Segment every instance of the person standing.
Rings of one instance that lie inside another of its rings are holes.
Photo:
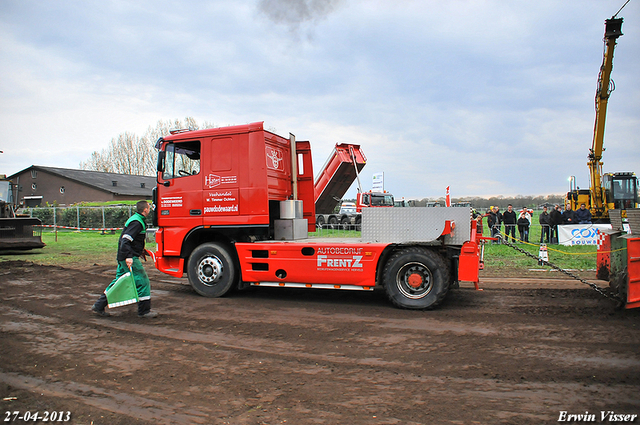
[[[478,212],[474,207],[472,210],[472,220],[476,221],[476,229],[477,235],[482,235],[483,229],[482,223],[482,219],[483,215]]]
[[[558,225],[561,225],[563,221],[562,214],[560,210],[560,207],[557,203],[549,214],[550,238],[550,243],[558,243]]]
[[[540,244],[544,242],[549,244],[550,236],[550,217],[547,206],[544,206],[542,212],[539,216],[539,222],[541,226]]]
[[[511,241],[515,243],[516,237],[516,231],[517,215],[513,208],[511,204],[509,204],[507,210],[502,214],[502,218],[505,226],[506,240],[509,238],[509,234],[511,233]]]
[[[148,276],[139,258],[144,255],[146,232],[145,218],[149,215],[150,207],[146,201],[139,201],[136,205],[136,212],[126,222],[118,242],[117,259],[117,266],[116,277],[107,287],[104,293],[100,296],[91,309],[95,314],[105,317],[111,315],[104,310],[108,303],[106,295],[106,292],[121,276],[130,271],[132,272],[136,287],[138,296],[138,316],[142,318],[152,318],[157,316],[157,313],[151,311],[150,293],[150,284]]]
[[[490,236],[493,238],[497,237],[496,236],[495,229],[497,218],[496,214],[495,213],[495,208],[494,206],[490,206],[490,207],[486,215],[487,215],[487,222],[490,232]],[[492,244],[497,243],[497,241],[492,241]]]
[[[529,242],[528,236],[530,223],[530,218],[526,217],[528,216],[526,209],[521,211],[517,222],[521,242]]]
[[[575,220],[577,224],[591,224],[592,217],[590,212],[586,207],[585,203],[582,203],[577,211],[575,211]]]
[[[563,217],[563,224],[576,224],[575,212],[571,209],[571,204],[567,204],[565,210],[562,215]]]
[[[501,228],[503,220],[503,216],[501,212],[500,213],[500,208],[497,206],[495,206],[495,213],[497,218],[496,221],[496,234],[499,235],[501,234]]]

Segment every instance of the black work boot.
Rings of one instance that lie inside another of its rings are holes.
[[[106,317],[110,316],[110,313],[105,311],[105,307],[107,306],[108,302],[105,294],[103,293],[98,299],[92,307],[91,309],[95,314],[100,316],[102,317]]]
[[[151,305],[150,300],[144,300],[138,302],[138,317],[143,318],[153,318],[157,317],[157,313],[151,311]]]

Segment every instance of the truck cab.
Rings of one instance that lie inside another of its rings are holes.
[[[355,214],[356,212],[356,204],[352,202],[342,202],[339,214]]]
[[[315,230],[315,209],[318,192],[314,183],[310,143],[297,141],[292,134],[288,139],[265,130],[262,121],[244,125],[192,131],[178,130],[158,140],[157,185],[153,193],[153,222],[157,227],[154,260],[157,269],[172,276],[181,277],[186,273],[191,285],[197,293],[209,297],[222,297],[233,288],[256,286],[373,291],[375,287],[384,288],[390,301],[396,306],[412,309],[431,309],[441,302],[455,282],[466,279],[477,286],[481,251],[468,208],[435,209],[395,208],[393,196],[386,192],[359,193],[355,207],[357,216],[362,216],[361,239],[309,238],[307,233]],[[358,156],[354,149],[350,149],[350,157]],[[364,163],[356,158],[350,165]],[[342,159],[334,163],[350,164]],[[424,227],[425,220],[433,224]]]
[[[369,192],[359,193],[358,192],[356,206],[357,204],[357,212],[361,213],[363,208],[372,207],[394,207],[394,199],[393,195],[387,192]]]

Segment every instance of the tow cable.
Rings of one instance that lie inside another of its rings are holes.
[[[588,281],[546,260],[539,258],[527,251],[514,245],[504,238],[502,234],[495,235],[500,243],[510,247],[537,261],[542,265],[548,266],[562,273],[587,285],[603,296],[612,300],[621,305],[625,302],[618,296],[610,294],[604,289],[591,282]]]

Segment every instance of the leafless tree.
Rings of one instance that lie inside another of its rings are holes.
[[[80,163],[80,169],[125,174],[155,176],[156,160],[155,142],[160,138],[170,134],[170,130],[177,129],[189,129],[196,130],[202,128],[214,128],[213,123],[205,122],[200,126],[193,117],[187,117],[182,121],[178,119],[172,120],[159,120],[155,126],[149,126],[144,135],[140,137],[133,133],[127,132],[121,133],[118,137],[111,139],[108,148],[93,152],[89,159]]]

